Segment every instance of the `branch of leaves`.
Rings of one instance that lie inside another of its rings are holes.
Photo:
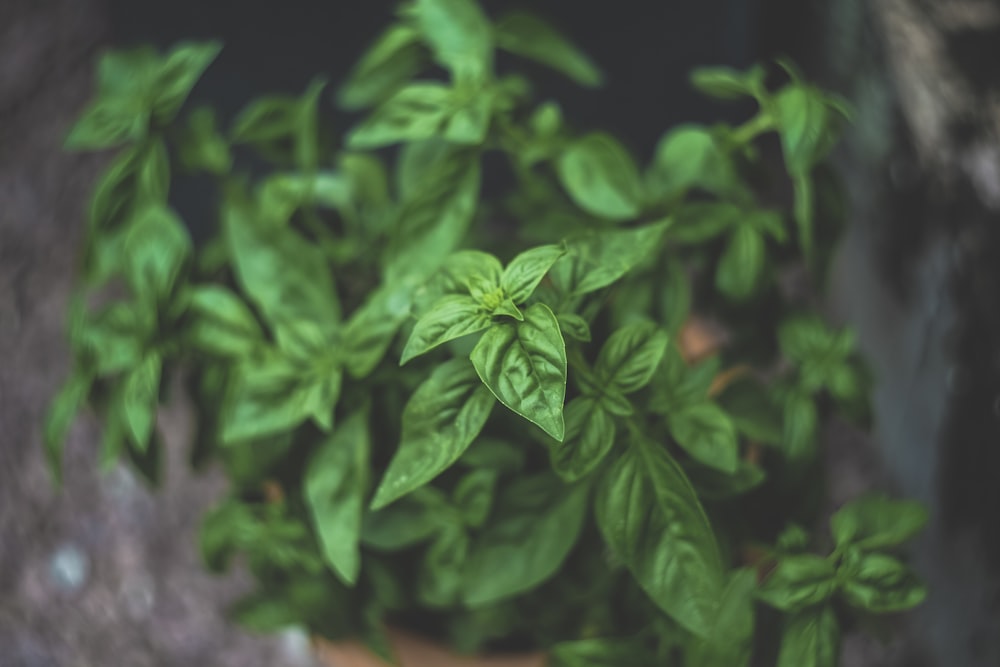
[[[832,516],[830,523],[836,549],[827,557],[799,553],[785,554],[778,557],[777,564],[757,591],[758,599],[788,614],[777,667],[834,667],[837,663],[840,632],[834,605],[838,601],[860,612],[877,614],[904,611],[919,605],[926,598],[926,588],[909,567],[888,552],[915,536],[927,522],[927,511],[918,503],[911,501],[893,501],[882,495],[868,495],[847,504]]]

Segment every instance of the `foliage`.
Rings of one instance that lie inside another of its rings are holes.
[[[261,585],[233,614],[256,631],[297,624],[332,637],[360,635],[383,653],[382,621],[408,624],[466,650],[531,645],[549,649],[555,666],[681,664],[704,667],[748,665],[755,652],[798,667],[835,665],[840,628],[864,614],[903,610],[921,602],[925,589],[891,551],[926,521],[921,508],[872,496],[846,506],[832,518],[833,553],[815,555],[830,540],[795,527],[814,523],[819,426],[839,409],[864,416],[866,382],[850,332],[831,330],[785,282],[804,266],[819,276],[813,172],[833,144],[846,107],[790,69],[776,87],[764,70],[698,69],[692,83],[712,97],[755,99],[758,113],[739,127],[687,125],[666,132],[645,169],[612,135],[575,132],[553,100],[533,105],[528,80],[494,70],[495,49],[540,62],[587,86],[600,85],[601,73],[573,44],[535,16],[517,12],[492,23],[471,0],[416,0],[406,3],[335,95],[342,108],[367,111],[338,149],[323,141],[325,86],[319,80],[298,97],[267,96],[250,103],[224,133],[207,107],[176,118],[189,92],[221,46],[183,43],[162,56],[147,49],[109,53],[99,63],[97,96],[68,136],[70,149],[119,149],[94,191],[79,290],[71,311],[72,374],[55,400],[45,430],[49,456],[58,473],[61,443],[76,412],[88,403],[104,423],[103,462],[125,456],[155,481],[162,456],[156,414],[171,378],[184,377],[199,415],[194,459],[221,463],[231,480],[230,496],[206,517],[201,540],[206,564],[217,570],[241,554]],[[216,179],[219,218],[197,243],[167,198],[175,169]],[[777,135],[795,195],[791,213],[770,204],[766,186],[783,178],[757,149],[764,134]],[[727,345],[691,345],[706,319],[725,327]],[[785,613],[780,635],[760,628],[758,601]],[[253,154],[273,165],[263,174],[240,167]]]

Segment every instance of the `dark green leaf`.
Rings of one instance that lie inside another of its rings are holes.
[[[754,620],[753,594],[757,584],[756,573],[753,569],[745,568],[731,573],[723,595],[718,614],[708,637],[695,639],[691,649],[687,655],[686,667],[746,667],[749,663],[753,648]]]
[[[180,109],[192,89],[205,70],[218,55],[222,47],[221,43],[215,41],[203,43],[181,43],[174,47],[164,59],[152,90],[152,112],[157,122],[163,124],[171,121]]]
[[[209,570],[219,573],[227,569],[232,556],[246,545],[252,543],[259,533],[256,517],[247,505],[230,498],[208,511],[203,517],[199,533],[199,548],[203,562]]]
[[[627,564],[639,584],[656,605],[682,626],[697,636],[708,637],[717,615],[723,587],[722,562],[711,526],[687,477],[665,448],[634,432],[629,450],[622,454],[604,476],[595,502],[598,524],[606,542],[620,559]]]
[[[447,607],[456,603],[461,593],[463,570],[469,550],[469,537],[463,530],[453,528],[443,531],[428,550],[423,560],[417,582],[418,597],[423,604],[432,607]]]
[[[190,172],[203,170],[216,175],[221,175],[231,170],[232,162],[228,141],[219,133],[214,112],[210,107],[201,107],[190,114],[187,125],[181,133],[178,142],[178,157],[181,165]]]
[[[612,220],[626,220],[636,217],[640,212],[642,189],[637,167],[625,148],[609,135],[594,133],[577,140],[558,158],[557,169],[561,182],[575,203],[588,213]]]
[[[888,555],[877,553],[858,555],[856,559],[848,557],[838,574],[845,579],[841,585],[841,595],[846,602],[854,607],[876,613],[898,612],[913,608],[923,602],[927,595],[927,589],[915,574],[898,560]]]
[[[192,290],[189,304],[190,315],[194,318],[189,327],[190,340],[197,349],[213,354],[234,357],[239,357],[249,354],[263,342],[264,338],[259,325],[250,310],[242,300],[227,288],[217,285],[201,285]]]
[[[867,550],[896,546],[911,539],[923,529],[928,520],[927,510],[917,501],[890,500],[886,495],[870,494],[847,503],[831,517],[830,523],[833,536],[838,546],[845,546],[851,544],[860,549]]]
[[[471,359],[480,378],[501,403],[540,427],[557,440],[562,440],[564,433],[563,406],[566,388],[567,364],[565,345],[557,320],[547,305],[537,303],[524,310],[524,322],[506,320],[494,323],[483,335],[472,352]]]
[[[764,582],[758,591],[758,597],[769,605],[787,612],[798,612],[808,607],[824,602],[832,596],[837,587],[836,572],[833,565],[828,559],[810,554],[788,556],[780,560],[777,566]]]
[[[566,252],[562,247],[555,245],[546,245],[533,248],[523,252],[512,259],[505,269],[500,280],[500,284],[508,297],[516,303],[522,303],[530,297],[539,283],[552,266]]]
[[[426,55],[419,43],[419,34],[412,27],[401,24],[394,24],[384,31],[368,49],[352,70],[347,80],[338,91],[337,99],[342,109],[356,110],[374,105],[386,99],[416,74],[422,67]]]
[[[146,311],[130,303],[118,302],[111,305],[99,313],[90,321],[82,323],[71,331],[71,336],[86,369],[102,377],[133,368],[138,364],[146,347],[146,341],[152,332],[153,324]]]
[[[702,500],[727,500],[746,493],[760,485],[767,477],[765,471],[756,465],[740,460],[735,471],[731,474],[724,473],[716,469],[704,466],[689,466],[687,470],[688,475]]]
[[[491,321],[490,313],[473,297],[464,295],[448,295],[439,300],[430,311],[426,313],[417,321],[401,355],[400,364],[404,364],[414,357],[421,355],[448,341],[489,328]]]
[[[479,537],[472,545],[463,575],[463,603],[473,607],[484,606],[532,589],[548,579],[558,570],[578,539],[587,507],[588,494],[586,485],[566,486],[548,472],[511,483],[504,491],[497,503],[493,521],[484,527]]]
[[[473,468],[488,468],[499,472],[518,471],[523,468],[525,461],[525,451],[514,443],[504,440],[486,437],[477,438],[462,456],[459,462],[464,465]]]
[[[493,498],[498,476],[498,471],[487,469],[479,469],[466,474],[457,484],[453,493],[453,504],[459,510],[466,525],[472,527],[480,527],[486,521],[493,503]]]
[[[800,392],[793,392],[786,397],[784,405],[784,416],[783,447],[787,456],[790,460],[799,462],[807,460],[815,454],[818,425],[818,417],[814,400],[809,396]]]
[[[668,236],[671,241],[682,244],[701,244],[722,234],[727,230],[736,226],[747,214],[740,206],[727,202],[696,202],[683,205],[675,215],[675,222],[669,231]]]
[[[738,432],[744,435],[752,441],[763,444],[780,445],[782,441],[784,424],[781,406],[777,404],[762,383],[750,377],[736,379],[728,384],[716,400],[726,412]]]
[[[583,86],[599,86],[602,82],[602,74],[593,62],[560,33],[536,16],[525,12],[513,12],[503,17],[497,22],[494,35],[499,48],[539,62],[559,71]]]
[[[443,526],[443,509],[447,507],[447,501],[438,490],[425,486],[402,498],[388,506],[376,511],[369,510],[365,512],[362,526],[361,539],[363,544],[379,551],[394,551],[406,548],[427,540],[439,532]]]
[[[361,565],[360,541],[364,499],[367,483],[370,440],[367,411],[361,410],[346,418],[334,432],[324,440],[307,464],[303,485],[304,498],[326,562],[346,584],[352,585],[356,582]]]
[[[550,443],[550,456],[553,469],[567,482],[574,482],[586,476],[598,466],[613,446],[615,438],[615,422],[601,404],[591,397],[577,397],[568,403],[565,410],[566,436],[562,442]]]
[[[668,420],[671,435],[681,447],[697,461],[726,473],[732,474],[736,472],[739,462],[739,450],[735,429],[728,415],[714,403],[705,402],[685,407],[669,413]]]
[[[403,413],[402,439],[398,449],[388,467],[372,502],[374,510],[382,507],[427,483],[458,460],[482,429],[492,409],[495,400],[479,381],[467,360],[454,359],[439,366],[425,382],[421,384],[409,400]]]
[[[800,612],[789,619],[785,627],[778,659],[777,667],[837,667],[840,644],[840,630],[833,607],[827,606],[817,607]]]
[[[589,325],[585,319],[573,313],[560,313],[557,317],[564,338],[568,337],[581,342],[590,342],[591,338],[591,334]]]
[[[764,268],[765,258],[765,248],[764,241],[760,233],[749,225],[739,225],[733,233],[719,261],[715,278],[717,288],[724,294],[734,299],[741,300],[751,295],[757,286]]]
[[[171,210],[157,206],[146,208],[135,220],[125,240],[127,276],[131,287],[140,298],[152,302],[162,302],[171,292],[188,256],[192,250],[192,243],[189,235],[183,224]]]
[[[412,288],[405,283],[392,285],[384,285],[373,292],[369,297],[349,318],[343,330],[343,341],[346,370],[355,378],[365,377],[371,373],[384,356],[399,328],[409,315]]]
[[[632,393],[647,385],[650,381],[664,355],[669,338],[667,333],[650,322],[641,321],[621,327],[609,337],[599,353],[594,369],[600,380],[602,385],[606,383],[624,393]]]

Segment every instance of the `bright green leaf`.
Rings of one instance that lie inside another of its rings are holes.
[[[765,247],[763,238],[757,230],[748,225],[740,225],[732,234],[718,264],[715,279],[716,285],[720,292],[734,299],[741,300],[751,295],[758,284],[765,264]]]
[[[257,321],[245,303],[236,295],[226,288],[218,285],[201,285],[192,290],[189,304],[190,315],[193,319],[188,329],[191,342],[198,349],[207,353],[233,357],[240,357],[248,354],[263,342],[264,336]]]
[[[493,45],[491,25],[475,0],[414,0],[403,12],[414,18],[416,25],[433,52],[437,62],[447,68],[458,78],[479,78],[488,73],[491,67]]]
[[[917,501],[891,500],[886,495],[869,494],[846,504],[832,516],[830,521],[831,531],[838,546],[845,546],[851,544],[860,549],[866,550],[897,546],[911,539],[923,529],[928,520],[928,511]]]
[[[704,127],[692,125],[680,125],[665,134],[657,144],[653,160],[645,177],[646,190],[654,200],[670,200],[693,188],[699,188],[717,195],[723,195],[744,190],[732,160],[711,131]]]
[[[566,252],[562,247],[555,245],[546,245],[533,248],[523,252],[512,259],[503,272],[500,283],[507,296],[516,303],[521,303],[528,299],[550,268]]]
[[[416,74],[421,68],[426,55],[420,45],[418,32],[410,26],[394,23],[378,37],[353,68],[346,81],[339,89],[337,99],[340,107],[346,110],[357,110],[377,104],[390,96]]]
[[[145,137],[148,130],[149,118],[149,110],[138,101],[130,97],[111,97],[97,99],[86,108],[68,134],[63,147],[68,150],[98,150],[120,146],[127,143],[139,141]]]
[[[370,149],[402,142],[419,141],[437,136],[457,105],[453,91],[444,84],[436,82],[414,82],[399,90],[377,108],[367,119],[349,132],[346,142],[350,149]]]
[[[722,99],[735,99],[745,96],[753,96],[764,90],[764,80],[765,72],[762,66],[756,65],[745,72],[741,72],[728,67],[700,67],[691,72],[691,82],[696,89],[710,96]]]
[[[139,297],[154,302],[163,300],[170,294],[188,256],[192,250],[192,243],[189,235],[183,224],[171,210],[159,207],[150,207],[141,213],[132,226],[125,241],[124,250],[126,254],[127,276],[132,288]]]
[[[403,412],[402,438],[398,449],[390,463],[372,501],[372,508],[377,509],[424,485],[457,461],[483,428],[494,404],[493,398],[480,382],[467,360],[455,359],[438,366],[428,379],[414,392]]]
[[[123,414],[128,433],[133,444],[139,451],[146,451],[154,428],[159,398],[160,379],[162,362],[159,354],[149,352],[141,363],[131,371],[125,379],[123,391]]]
[[[559,288],[571,294],[582,295],[610,285],[617,281],[656,250],[664,232],[668,228],[668,223],[659,223],[633,229],[601,231],[573,238],[568,243],[568,252],[553,265],[551,275]]]
[[[172,120],[180,109],[194,86],[205,70],[218,55],[222,48],[221,43],[213,41],[202,43],[183,42],[174,47],[164,58],[152,90],[152,112],[157,123],[164,124]]]
[[[476,370],[483,382],[501,403],[540,427],[557,440],[562,440],[564,433],[563,406],[566,388],[567,364],[565,345],[556,317],[546,305],[537,303],[524,310],[524,321],[502,321],[494,323],[483,335],[473,351],[471,357]]]
[[[491,316],[478,301],[470,296],[460,295],[448,295],[439,300],[430,311],[426,313],[417,321],[402,353],[400,360],[401,365],[407,363],[410,359],[423,354],[448,341],[488,328],[491,323]]]
[[[635,432],[629,450],[622,454],[604,476],[595,501],[598,523],[605,540],[614,552],[629,568],[639,584],[656,605],[682,626],[699,637],[708,637],[717,616],[723,588],[722,562],[714,534],[702,507],[684,472],[664,447]]]
[[[858,556],[857,562],[847,558],[839,573],[844,579],[841,585],[841,595],[846,602],[854,607],[876,613],[887,613],[903,611],[914,607],[923,602],[927,595],[927,589],[913,571],[895,558],[881,553],[871,553]]]

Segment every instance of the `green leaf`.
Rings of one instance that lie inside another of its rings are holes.
[[[390,463],[372,501],[372,509],[381,508],[425,484],[456,462],[483,428],[494,403],[492,396],[479,384],[475,373],[466,360],[454,359],[442,364],[415,391],[403,411],[402,438],[398,449]]]
[[[646,191],[654,199],[660,201],[673,199],[693,188],[698,188],[717,195],[740,192],[744,189],[737,174],[733,161],[709,129],[694,125],[680,125],[665,134],[657,144],[652,162],[645,176]]]
[[[737,431],[752,441],[763,444],[778,445],[782,443],[784,423],[782,408],[768,391],[763,383],[751,377],[747,376],[736,379],[727,385],[717,399],[718,403],[728,415]]]
[[[368,296],[368,298],[349,318],[343,330],[344,364],[347,371],[355,378],[363,378],[370,374],[382,359],[401,325],[409,316],[412,289],[408,284],[383,285]]]
[[[588,491],[586,485],[565,486],[548,472],[515,481],[506,488],[497,503],[492,521],[483,528],[479,537],[472,545],[463,574],[463,602],[470,607],[478,607],[496,602],[533,589],[556,573],[578,539],[587,507]]]
[[[64,144],[65,150],[83,150],[92,151],[111,148],[142,140],[148,132],[149,116],[149,108],[132,97],[116,96],[114,97],[101,97],[87,106],[66,137]]]
[[[152,112],[157,123],[162,124],[168,123],[174,118],[189,95],[191,90],[206,69],[218,55],[222,48],[221,42],[211,41],[204,43],[183,42],[174,47],[164,58],[152,90]]]
[[[503,272],[500,282],[501,286],[509,298],[516,303],[521,303],[527,300],[552,266],[566,251],[558,245],[546,245],[533,248],[523,252],[512,259]]]
[[[792,461],[799,462],[807,460],[815,455],[818,426],[818,417],[815,402],[811,397],[801,392],[791,392],[784,401],[784,411],[783,448],[788,458]]]
[[[838,574],[843,580],[841,584],[841,595],[846,602],[854,607],[876,613],[887,613],[903,611],[914,607],[923,602],[927,595],[927,589],[912,570],[893,557],[879,553],[858,555],[857,559],[848,557]]]
[[[559,32],[535,15],[524,12],[512,12],[499,20],[495,27],[494,35],[499,48],[544,64],[564,74],[583,86],[594,87],[601,85],[603,77],[600,71],[592,61]]]
[[[687,468],[687,473],[699,496],[705,500],[727,500],[742,495],[759,486],[766,480],[767,476],[764,470],[756,465],[740,460],[734,473],[725,473],[713,468],[700,465],[692,465]]]
[[[657,305],[660,318],[666,329],[672,334],[679,332],[688,318],[691,308],[692,298],[692,285],[684,266],[681,262],[675,259],[666,261],[664,265],[664,274],[660,287],[660,292]]]
[[[492,67],[492,32],[490,23],[474,0],[415,0],[403,11],[415,20],[416,25],[433,52],[437,62],[448,69],[459,79],[469,78],[478,79],[487,74]]]
[[[593,638],[559,642],[552,647],[549,656],[548,667],[646,667],[656,663],[656,658],[643,641],[634,639],[608,638]]]
[[[459,510],[466,525],[472,527],[479,527],[483,525],[490,513],[498,475],[497,470],[479,469],[466,474],[457,484],[453,493],[453,505]]]
[[[896,546],[910,540],[922,530],[928,521],[928,512],[919,502],[894,500],[880,494],[869,494],[846,504],[832,516],[830,521],[831,531],[837,545],[842,547],[850,544],[861,550],[879,549]]]
[[[251,214],[248,205],[231,200],[224,206],[223,219],[227,243],[238,282],[272,327],[301,320],[315,323],[326,337],[337,328],[340,317],[340,307],[334,288],[331,271],[320,249],[290,228],[265,226]]]
[[[487,468],[501,472],[519,471],[523,468],[525,461],[525,451],[515,443],[488,437],[479,437],[469,448],[460,459],[459,463],[471,468]]]
[[[436,82],[414,82],[399,90],[383,103],[364,121],[349,132],[346,142],[350,149],[370,149],[402,142],[418,141],[438,136],[457,105],[455,94],[447,85]]]
[[[73,422],[76,416],[85,403],[93,381],[89,376],[75,369],[53,398],[45,417],[43,436],[46,458],[50,473],[57,484],[61,483],[63,448]]]
[[[786,612],[798,612],[806,608],[826,601],[832,596],[837,586],[835,567],[829,560],[812,554],[802,554],[783,557],[775,569],[764,582],[758,591],[758,598],[770,605]]]
[[[594,369],[603,384],[607,383],[623,393],[633,393],[648,384],[664,356],[669,338],[667,333],[650,322],[639,321],[620,328],[611,335],[602,348],[595,363]]]
[[[582,295],[615,283],[657,249],[668,223],[660,223],[627,230],[611,230],[592,233],[571,239],[568,243],[568,252],[554,264],[550,274],[558,286],[567,293]]]
[[[427,277],[440,267],[451,252],[457,249],[467,232],[479,202],[481,170],[477,154],[472,151],[455,149],[444,143],[434,143],[437,148],[427,151],[402,151],[403,155],[413,155],[413,171],[419,170],[419,176],[413,175],[407,179],[407,192],[398,210],[395,228],[390,238],[387,250],[386,281],[393,282],[403,276]]]
[[[442,532],[426,552],[417,580],[417,592],[419,601],[430,607],[447,607],[455,604],[460,597],[462,585],[462,572],[469,550],[469,539],[464,530],[452,528]]]
[[[161,56],[149,45],[131,49],[119,49],[106,51],[101,56],[97,65],[97,87],[102,97],[134,95],[140,92],[145,93],[158,74],[158,68],[161,63]]]
[[[589,325],[586,320],[578,315],[571,313],[559,313],[557,317],[564,338],[568,337],[581,342],[591,342],[591,334]]]
[[[259,533],[257,520],[250,508],[245,504],[233,499],[228,499],[206,512],[203,517],[199,531],[199,550],[203,561],[208,569],[215,573],[220,573],[227,569],[229,562],[236,551],[251,543]]]
[[[154,324],[148,317],[148,312],[131,303],[116,302],[101,311],[90,321],[81,323],[71,333],[74,345],[85,369],[93,372],[100,377],[106,376],[130,369],[139,363],[147,346],[146,341],[150,337]]]
[[[566,388],[567,364],[565,345],[556,317],[548,306],[537,302],[525,310],[523,322],[507,320],[495,322],[483,335],[472,352],[471,359],[480,378],[501,403],[561,441],[564,434],[563,406]]]
[[[595,133],[584,136],[572,143],[559,158],[556,165],[559,177],[568,194],[579,207],[590,214],[616,221],[626,220],[639,216],[642,190],[637,167],[625,148],[609,135]]]
[[[475,146],[481,145],[486,139],[490,126],[497,97],[497,89],[488,87],[484,88],[477,88],[460,90],[455,105],[444,129],[443,138],[453,143]]]
[[[161,368],[162,362],[159,354],[154,352],[147,354],[140,364],[132,370],[125,379],[123,391],[123,414],[128,434],[134,446],[141,452],[146,452],[155,425],[159,394]]]
[[[205,171],[217,175],[221,175],[231,170],[232,162],[229,145],[225,138],[219,133],[214,110],[209,107],[200,107],[191,113],[186,126],[180,133],[177,146],[179,162],[188,171]]]
[[[203,285],[192,288],[189,304],[189,313],[193,319],[188,328],[189,339],[195,348],[207,353],[237,358],[250,354],[253,350],[262,344],[264,335],[257,321],[245,303],[235,294],[228,289],[218,285]]]
[[[760,280],[765,265],[765,247],[763,238],[757,230],[748,225],[740,225],[733,233],[720,259],[715,276],[716,285],[720,292],[736,300],[745,299],[753,293]]]
[[[813,86],[794,83],[784,87],[773,96],[771,102],[773,115],[777,124],[788,171],[792,174],[804,174],[823,158],[832,146],[836,136],[838,118],[832,114],[833,108],[829,107],[825,95]]]
[[[367,411],[360,410],[347,417],[333,433],[324,440],[308,462],[303,483],[304,500],[309,510],[312,523],[317,533],[324,558],[341,580],[350,586],[356,582],[361,565],[360,541],[364,498],[369,470],[368,459],[371,446]]]
[[[464,250],[451,254],[439,271],[437,278],[444,293],[458,293],[465,291],[480,302],[485,295],[495,292],[499,287],[504,268],[496,257],[488,253],[472,250]]]
[[[700,67],[691,72],[691,82],[696,89],[708,95],[721,99],[737,99],[744,96],[755,96],[764,90],[764,81],[765,71],[760,65],[756,65],[745,72],[741,72],[728,67]]]
[[[429,539],[438,533],[443,527],[442,513],[447,506],[447,501],[438,490],[425,486],[377,511],[369,510],[365,512],[362,525],[361,540],[364,545],[380,551],[395,551],[413,546]]]
[[[720,609],[707,639],[696,638],[687,656],[686,667],[745,667],[749,664],[753,648],[754,622],[754,591],[757,585],[756,572],[748,567],[731,573],[726,587],[723,592]]]
[[[564,441],[550,443],[550,458],[553,469],[567,482],[574,482],[591,473],[602,461],[611,449],[615,440],[615,423],[613,419],[597,400],[591,397],[575,397],[565,408],[566,434]]]
[[[698,201],[684,204],[675,215],[675,223],[668,232],[669,240],[679,244],[702,244],[737,226],[748,215],[742,208],[732,203],[715,201],[711,202]]]
[[[426,313],[417,321],[401,355],[400,365],[407,363],[410,359],[423,354],[446,342],[490,327],[491,321],[490,313],[473,297],[462,295],[450,295],[442,298]]]
[[[318,368],[309,372],[285,358],[272,354],[246,358],[238,369],[229,389],[223,416],[221,439],[226,444],[266,437],[294,428],[310,416],[323,428],[328,430],[332,423],[332,412],[340,393],[341,374],[339,370]]]
[[[125,242],[127,276],[131,287],[140,298],[154,303],[164,301],[171,292],[193,247],[190,237],[183,224],[171,210],[157,206],[144,210],[132,225]]]
[[[378,37],[353,68],[346,81],[339,89],[337,99],[341,109],[356,110],[368,107],[383,101],[409,80],[422,68],[426,55],[419,42],[419,33],[411,27],[403,24],[393,24]]]
[[[840,631],[835,612],[831,606],[825,605],[800,612],[789,619],[784,629],[777,667],[836,667],[839,663]]]
[[[735,429],[728,415],[714,403],[702,402],[669,413],[668,420],[671,435],[684,450],[696,460],[715,469],[731,474],[735,473],[739,464],[739,448]]]
[[[633,433],[630,448],[620,456],[603,477],[595,501],[598,524],[606,542],[617,556],[628,566],[638,583],[657,606],[683,627],[699,637],[708,637],[718,612],[723,588],[722,561],[712,529],[695,493],[683,471],[665,448],[638,433]]]

